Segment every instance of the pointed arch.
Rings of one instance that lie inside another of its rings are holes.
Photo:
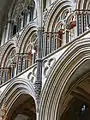
[[[7,59],[7,57],[12,50],[13,50],[14,48],[17,53],[16,43],[15,45],[14,41],[9,41],[11,42],[6,43],[6,45],[4,49],[3,48],[3,53],[1,59],[1,67],[4,67],[6,59]]]
[[[79,40],[74,41],[59,59],[57,63],[56,64],[48,77],[47,81],[46,82],[43,91],[42,89],[42,94],[40,108],[40,120],[57,120],[58,115],[59,113],[59,120],[61,116],[65,106],[63,106],[67,94],[74,83],[80,79],[80,77],[84,75],[89,72],[90,72],[90,65],[89,67],[90,61],[90,42],[88,38],[86,39],[87,38]],[[58,105],[59,107],[60,113],[58,110]]]
[[[33,23],[28,25],[24,30],[21,35],[18,41],[19,41],[19,53],[23,53],[24,51],[24,50],[26,43],[29,39],[32,34],[37,31],[37,26],[33,21]]]
[[[72,5],[73,3],[69,0],[62,0],[64,1],[59,1],[55,2],[55,3],[48,13],[47,20],[46,18],[44,30],[47,32],[47,31],[52,32],[54,28],[53,28],[55,25],[55,23],[58,17],[63,11],[64,10],[67,8],[71,8],[72,10]]]
[[[7,110],[6,115],[9,120],[12,116],[10,116],[14,113],[13,112],[17,111],[15,110],[20,108],[17,108],[22,104],[29,99],[34,103],[30,103],[30,104],[34,105],[34,109],[36,109],[35,106],[36,108],[35,95],[34,88],[29,82],[29,81],[22,79],[16,78],[18,79],[14,79],[16,80],[10,82],[7,86],[2,94],[1,93],[0,105],[5,104],[6,108],[6,112]],[[11,113],[12,111],[12,114]]]
[[[10,7],[8,15],[8,19],[10,19],[12,15],[12,12],[16,3],[18,0],[13,0],[11,7]],[[37,3],[37,2],[38,1],[34,0],[35,4],[35,8],[36,10]]]

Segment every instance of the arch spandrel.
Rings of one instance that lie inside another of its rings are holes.
[[[63,103],[65,99],[66,94],[69,89],[70,87],[71,89],[72,84],[82,76],[88,72],[90,71],[90,66],[89,68],[90,60],[90,48],[89,50],[90,44],[89,39],[80,39],[82,40],[77,40],[73,42],[70,46],[59,59],[58,61],[52,70],[50,74],[47,79],[42,92],[41,102],[40,107],[41,107],[40,114],[40,120],[44,119],[47,120],[58,120],[57,116],[58,110],[58,106],[60,106],[59,110],[62,111],[63,111]],[[59,112],[60,116],[61,116],[62,112]]]

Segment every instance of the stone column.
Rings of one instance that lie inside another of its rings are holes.
[[[51,2],[51,0],[47,0],[46,3],[46,8],[48,8],[50,6]]]
[[[37,61],[37,75],[35,83],[35,87],[36,97],[37,104],[36,108],[37,114],[37,120],[38,120],[39,109],[40,97],[42,85],[42,28],[38,28],[38,40],[39,38],[38,43],[38,48],[37,52],[38,56],[36,57],[38,57],[36,63]]]
[[[21,22],[21,29],[23,29],[23,17],[22,15]]]
[[[29,53],[28,54],[28,66],[31,66],[32,64],[32,56],[31,52]]]
[[[83,15],[83,31],[86,31],[88,26],[87,23],[87,12],[84,12]]]
[[[5,42],[6,30],[6,24],[3,29],[2,40],[1,39],[1,44],[2,46]]]
[[[2,113],[2,120],[7,120],[6,111],[6,107],[4,102],[1,109]]]
[[[26,59],[24,54],[22,54],[22,71],[25,70],[25,59]]]
[[[2,69],[2,83],[6,82],[5,81],[5,71],[6,70]]]
[[[9,68],[2,68],[2,83],[6,82],[8,79],[8,72]]]
[[[0,86],[2,83],[2,69],[0,67]]]
[[[19,74],[22,70],[22,55],[19,55],[18,58],[18,72]]]
[[[47,38],[46,40],[47,33],[45,32],[44,31],[43,38],[43,56],[46,56],[47,52],[47,46],[46,44],[47,40],[46,42]]]
[[[4,82],[6,82],[8,79],[8,68],[4,69],[4,80],[5,78]]]
[[[77,23],[76,21],[77,29],[77,36],[79,36],[82,32],[82,26],[83,28],[82,24],[83,20],[82,22],[82,14],[79,12],[77,12],[76,15],[76,19]]]
[[[0,84],[1,84],[9,80],[10,78],[11,80],[11,72],[10,68],[0,68]]]
[[[50,46],[49,42],[50,38],[49,40],[49,32],[47,32],[46,37],[46,55],[49,54],[49,46],[50,48],[49,44]]]
[[[17,62],[16,69],[16,74],[20,73],[22,70],[22,54],[17,54],[17,59],[16,64]]]
[[[27,19],[27,24],[29,24],[30,20],[30,10],[28,10]]]
[[[16,74],[16,69],[15,71],[16,65],[17,64],[11,64],[11,78],[13,78]]]
[[[78,21],[78,12],[75,12],[76,20],[76,36],[78,36],[79,31],[78,28],[79,30]]]
[[[66,29],[65,32],[66,43],[70,42],[70,37],[69,33],[70,33],[69,29]]]
[[[5,41],[6,43],[9,39],[10,29],[11,21],[8,21],[7,26],[6,34]]]
[[[83,34],[84,31],[84,12],[82,10],[81,15],[81,19],[82,29],[81,30]]]
[[[22,56],[22,70],[25,70],[28,66],[28,54],[26,53],[25,52]]]
[[[90,12],[89,14],[90,10],[88,13],[87,11],[87,20],[88,28],[90,28]]]
[[[58,34],[57,32],[54,36],[54,47],[55,45],[54,50],[58,49],[58,47],[60,47],[62,40],[61,42],[60,38],[58,42]]]
[[[57,38],[55,34],[53,32],[52,34],[52,38],[51,36],[52,42],[52,51],[56,50]]]
[[[52,32],[51,35],[51,41],[50,39],[51,45],[51,52],[57,49],[57,42],[58,38],[57,37],[57,33],[56,32]]]
[[[1,80],[0,78],[0,84],[3,84],[6,80],[5,76],[6,72],[6,69],[4,68],[0,68],[0,76]]]
[[[63,35],[62,31],[59,31],[58,33],[57,44],[57,48],[60,48],[61,46],[63,37],[61,36]]]
[[[11,68],[9,68],[8,71],[7,75],[8,73],[8,79],[11,79]]]
[[[52,33],[50,31],[49,33],[49,53],[53,52],[52,51],[52,41],[51,37]]]
[[[38,42],[37,57],[37,62],[36,60],[37,64],[37,73],[35,83],[35,90],[36,104],[36,120],[39,120],[39,116],[38,118],[39,115],[40,109],[39,107],[40,103],[40,98],[42,86],[42,36],[43,38],[42,30],[43,32],[42,24],[42,20],[43,14],[42,13],[43,9],[42,5],[43,7],[43,1],[41,0],[37,0],[37,9],[38,13],[37,11],[37,17],[38,29],[37,34],[38,32],[37,36],[38,34]]]

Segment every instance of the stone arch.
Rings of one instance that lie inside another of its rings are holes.
[[[6,113],[7,119],[9,119],[13,116],[11,116],[13,113],[14,112],[18,109],[19,109],[18,107],[22,104],[24,104],[22,103],[28,100],[28,99],[32,101],[31,102],[33,102],[32,106],[34,103],[34,108],[31,109],[36,109],[35,95],[34,88],[27,80],[21,79],[17,78],[19,79],[15,79],[15,80],[10,82],[5,89],[1,95],[0,104],[0,105],[4,104],[7,112]],[[32,103],[28,104],[30,105]]]
[[[33,24],[29,24],[24,30],[19,38],[18,42],[19,41],[20,41],[19,44],[19,53],[23,53],[24,51],[24,50],[26,43],[29,39],[32,34],[37,31],[37,27],[35,23],[31,23]]]
[[[72,5],[73,3],[69,0],[62,0],[64,1],[59,1],[55,2],[55,5],[54,3],[53,8],[52,6],[49,12],[48,11],[48,16],[45,22],[45,27],[44,29],[47,33],[47,31],[52,32],[53,31],[53,27],[57,18],[62,11],[67,8],[71,8],[72,10]]]
[[[90,98],[89,96],[90,92],[89,94],[90,83],[89,85],[90,81],[90,71],[88,68],[87,73],[86,72],[82,73],[82,75],[81,76],[76,78],[70,85],[68,90],[67,91],[65,95],[65,98],[63,99],[62,108],[61,107],[62,106],[58,105],[57,118],[57,119],[60,118],[61,120],[66,119],[66,115],[64,114],[69,114],[67,113],[71,112],[69,113],[74,115],[72,116],[75,117],[79,117],[77,118],[82,119],[82,116],[86,118],[83,119],[89,118],[87,117],[89,116],[88,112],[89,114],[88,110],[90,110],[90,105],[89,107],[90,103],[89,100]],[[89,65],[90,59],[89,59],[84,62],[86,63],[84,63],[79,67],[83,67],[81,68],[78,69],[81,70],[82,70],[82,68],[84,69],[86,64],[88,63]],[[75,113],[77,110],[77,115],[76,115],[72,113]],[[62,109],[62,110],[61,114],[59,113],[61,110]],[[83,110],[83,106],[85,107]],[[87,114],[86,116],[83,116],[84,115]],[[58,102],[61,103],[61,101]],[[73,107],[72,105],[73,103]],[[76,111],[74,111],[75,109]],[[83,115],[81,114],[83,113]],[[71,117],[73,117],[71,116],[69,116]],[[78,103],[75,103],[76,102]],[[72,112],[73,111],[75,112]]]
[[[3,49],[3,53],[1,59],[1,67],[4,67],[6,59],[7,59],[7,57],[12,50],[15,49],[17,53],[17,51],[16,46],[14,42],[13,41],[8,43],[7,43],[6,47]]]
[[[90,63],[90,48],[89,50],[90,44],[88,37],[87,39],[80,39],[73,42],[71,44],[69,47],[59,59],[57,63],[56,64],[48,77],[46,82],[42,91],[41,101],[40,108],[40,120],[58,120],[57,116],[58,116],[58,105],[60,110],[59,114],[60,114],[59,116],[61,116],[64,109],[63,103],[64,103],[66,95],[69,90],[69,88],[71,88],[74,82],[82,76],[89,72],[90,72],[90,68],[88,64]]]
[[[11,37],[15,35],[19,32],[24,28],[25,28],[26,24],[27,25],[37,17],[36,10],[37,12],[37,4],[36,0],[13,0],[12,3],[12,5],[10,7],[7,18],[10,23],[10,35]]]
[[[17,1],[18,0],[13,0],[12,4],[9,10],[8,17],[8,19],[10,19],[12,15],[12,12]],[[36,6],[37,6],[37,2],[38,1],[34,0],[35,3],[35,11],[37,7]]]

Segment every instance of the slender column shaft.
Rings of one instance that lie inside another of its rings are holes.
[[[1,44],[2,46],[5,42],[5,38],[6,30],[6,25],[3,30],[3,32]]]
[[[7,25],[6,35],[5,42],[7,42],[9,38],[10,26],[10,20]]]
[[[39,108],[40,98],[42,86],[42,35],[43,37],[42,32],[42,12],[43,8],[42,5],[43,7],[43,2],[42,1],[44,0],[37,0],[37,6],[38,12],[37,16],[38,30],[38,43],[37,58],[37,77],[35,83],[35,91],[36,95],[35,93],[36,97],[36,101],[37,105],[36,107],[36,111],[37,115],[36,113],[37,117],[36,116],[37,120],[39,120],[39,116],[38,118],[39,114]]]
[[[39,99],[40,101],[40,96],[42,85],[42,30],[40,29],[38,29],[38,40],[39,38],[38,43],[38,53],[37,66],[37,77],[35,83],[35,88],[37,103],[37,111],[39,111],[39,101],[40,103]]]
[[[21,29],[23,29],[23,17],[22,15],[21,24]]]
[[[6,111],[6,106],[4,102],[1,109],[2,113],[2,120],[7,120]]]
[[[27,20],[27,24],[29,24],[30,18],[30,11],[28,11]]]

